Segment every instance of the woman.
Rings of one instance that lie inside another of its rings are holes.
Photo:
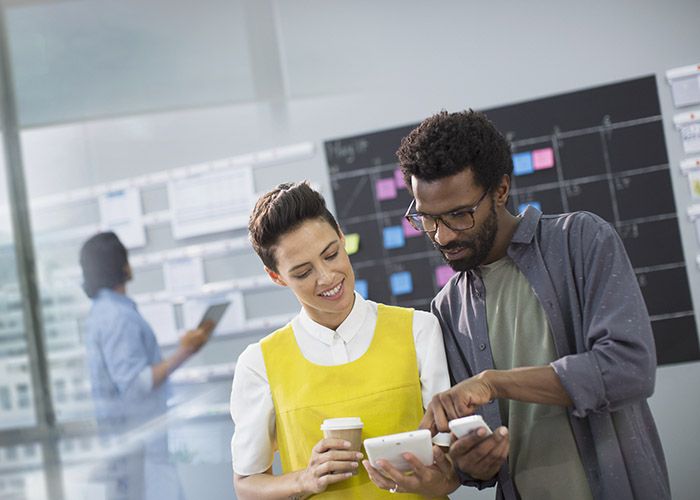
[[[95,235],[85,242],[80,253],[85,292],[93,303],[85,323],[87,356],[96,415],[101,433],[115,436],[123,443],[128,443],[129,432],[149,422],[155,422],[167,413],[168,376],[207,342],[214,325],[208,322],[184,334],[174,354],[163,360],[154,332],[138,311],[135,303],[126,294],[126,284],[132,277],[126,249],[113,232],[103,232]],[[181,499],[182,493],[174,466],[169,460],[166,432],[158,432],[147,437],[143,443],[130,447],[126,456],[105,464],[111,478],[108,490],[118,498],[141,499]]]
[[[422,311],[386,306],[366,300],[354,292],[354,274],[344,246],[345,239],[322,197],[305,183],[281,185],[259,199],[249,221],[250,240],[272,282],[291,289],[301,304],[301,311],[289,324],[249,347],[239,356],[232,388],[231,411],[236,427],[232,441],[234,484],[239,499],[304,498],[313,494],[326,498],[381,498],[389,492],[378,488],[359,464],[363,454],[348,450],[349,443],[338,439],[323,439],[319,428],[325,418],[359,416],[364,423],[363,438],[416,429],[433,394],[450,387],[439,324],[432,315]],[[431,496],[444,495],[459,486],[450,464],[438,448],[434,447],[436,463],[429,467],[415,465],[425,479],[415,492]],[[283,475],[271,474],[274,451],[279,450]],[[384,486],[393,493],[397,488]]]

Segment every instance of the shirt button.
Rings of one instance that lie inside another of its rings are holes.
[[[486,346],[484,343],[482,343],[479,345],[479,349],[482,351],[485,350]]]

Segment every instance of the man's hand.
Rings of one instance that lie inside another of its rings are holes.
[[[180,340],[180,346],[190,355],[195,353],[208,341],[215,326],[214,322],[210,320],[206,320],[197,328],[186,332]]]
[[[446,391],[437,394],[433,396],[419,427],[429,429],[434,436],[438,432],[449,432],[448,421],[473,414],[479,406],[483,405],[495,398],[495,392],[492,386],[486,382],[485,378],[481,374],[461,382]]]
[[[379,460],[377,464],[379,469],[372,467],[368,460],[363,460],[363,465],[367,470],[370,478],[379,488],[396,492],[415,493],[430,497],[444,496],[456,490],[460,484],[453,467],[446,456],[438,446],[433,446],[433,464],[427,467],[411,453],[404,453],[403,457],[412,466],[413,475],[406,475],[394,467],[387,460]]]
[[[316,494],[325,491],[329,485],[348,479],[358,467],[358,463],[363,457],[362,453],[348,450],[352,443],[341,439],[333,438],[321,439],[313,448],[309,465],[300,475],[301,490],[306,494]]]
[[[509,450],[509,433],[505,427],[500,427],[488,437],[486,430],[482,427],[455,441],[450,448],[449,455],[456,467],[475,479],[484,481],[492,478],[496,475],[508,456]]]

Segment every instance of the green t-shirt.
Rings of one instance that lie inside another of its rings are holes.
[[[510,437],[509,470],[521,497],[525,499],[592,499],[591,493],[580,458],[565,408],[558,406],[527,403],[510,400],[498,400],[503,425],[509,427]],[[494,365],[496,369],[503,370],[519,367],[547,365],[557,358],[555,348],[546,315],[526,278],[519,270],[511,258],[507,256],[491,264],[479,267],[485,285],[487,320]]]

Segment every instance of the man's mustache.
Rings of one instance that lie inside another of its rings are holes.
[[[441,245],[433,241],[434,247],[440,251],[449,251],[466,249],[471,247],[470,243],[465,241],[453,241],[445,245]]]

